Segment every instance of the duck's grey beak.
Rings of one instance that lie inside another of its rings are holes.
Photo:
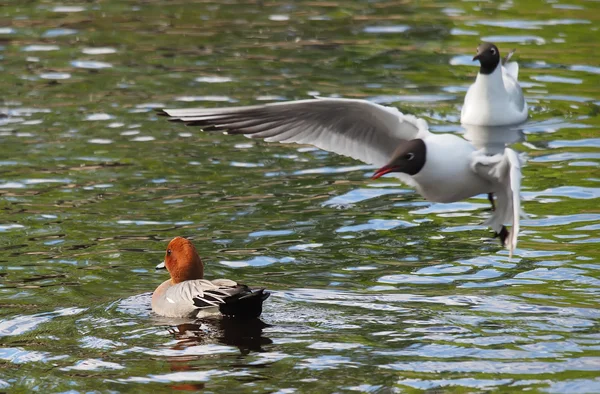
[[[156,270],[166,269],[165,263],[164,261],[162,262],[155,267]]]

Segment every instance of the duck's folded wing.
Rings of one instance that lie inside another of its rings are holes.
[[[170,304],[164,308],[169,310],[172,316],[199,316],[204,313],[212,314],[217,311],[226,316],[244,318],[257,318],[262,312],[262,304],[271,294],[263,289],[251,289],[247,286],[227,279],[219,279],[214,281],[204,280],[194,280],[182,282],[169,288],[165,294],[165,300]]]
[[[496,208],[491,217],[486,222],[493,230],[499,233],[502,228],[503,224],[512,223],[512,230],[507,242],[507,246],[511,256],[517,244],[519,229],[519,221],[522,214],[520,198],[522,158],[515,151],[506,147],[503,153],[490,156],[481,151],[474,152],[471,164],[472,169],[479,175],[495,184],[499,184],[501,186],[493,191],[497,198]]]
[[[202,279],[203,280],[193,280],[182,282],[169,288],[165,295],[166,299],[174,304],[181,303],[185,305],[193,306],[200,309],[217,307],[225,302],[228,297],[232,297],[244,291],[247,287],[230,280],[211,281]]]
[[[424,137],[429,133],[427,123],[423,120],[410,115],[406,115],[394,108],[382,106],[365,100],[321,98],[253,106],[209,109],[164,109],[160,113],[191,126],[200,126],[205,130],[221,130],[231,134],[242,134],[252,138],[259,138],[286,143],[310,144],[324,150],[351,157],[369,164],[380,166],[386,165],[397,146],[404,141]]]

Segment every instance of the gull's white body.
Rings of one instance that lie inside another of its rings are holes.
[[[478,73],[475,83],[471,85],[466,94],[461,114],[461,124],[484,126],[495,126],[512,125],[524,122],[528,116],[528,108],[518,81],[518,65],[515,61],[504,65],[498,64],[495,70],[489,75]]]
[[[501,154],[490,156],[478,151],[471,143],[456,135],[430,133],[426,122],[411,115],[406,115],[394,108],[382,106],[365,100],[343,99],[311,99],[305,100],[244,107],[205,109],[164,109],[164,114],[190,125],[197,125],[209,129],[223,130],[231,134],[242,134],[252,138],[262,138],[268,141],[310,144],[322,149],[351,157],[381,167],[388,163],[398,146],[412,139],[422,139],[426,147],[426,160],[422,169],[414,177],[404,173],[393,172],[402,182],[415,187],[420,194],[428,200],[445,203],[458,201],[481,194],[498,193],[497,208],[488,222],[495,231],[499,232],[504,222],[512,222],[518,232],[519,209],[513,202],[519,200],[520,186],[520,162],[512,160],[517,154],[508,148]],[[517,246],[515,233],[511,248]]]
[[[472,155],[475,151],[474,146],[462,138],[451,134],[430,134],[424,139],[427,149],[427,158],[425,164],[419,173],[411,177],[414,182],[418,192],[429,201],[445,203],[459,201],[480,194],[493,192],[494,187],[493,183],[481,177],[471,169],[472,161]]]

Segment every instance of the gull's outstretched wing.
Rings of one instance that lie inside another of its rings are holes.
[[[369,164],[380,166],[386,165],[394,151],[402,142],[416,138],[422,138],[429,134],[427,123],[422,119],[402,113],[395,108],[382,106],[365,100],[319,98],[314,99],[241,107],[222,108],[164,109],[160,113],[191,126],[199,126],[206,130],[221,130],[231,134],[242,134],[252,138],[261,138],[271,142],[310,144],[324,150],[351,157]]]

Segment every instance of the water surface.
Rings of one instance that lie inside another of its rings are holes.
[[[0,227],[3,255],[0,262],[0,391],[21,392],[155,391],[192,390],[251,392],[510,392],[591,393],[600,391],[600,286],[599,139],[598,3],[585,1],[467,2],[194,2],[160,1],[132,2],[114,0],[99,2],[11,2],[0,9],[0,60],[2,99],[0,103]],[[480,39],[495,40],[502,51],[515,48],[531,118],[515,148],[530,155],[523,182],[524,207],[531,217],[523,222],[519,246],[512,260],[482,224],[488,214],[485,196],[451,204],[431,204],[392,178],[370,181],[373,167],[309,147],[275,144],[203,132],[155,117],[154,108],[241,105],[324,96],[366,98],[427,119],[433,131],[462,133],[458,121],[463,97],[477,70],[471,59]],[[176,321],[157,318],[149,312],[150,293],[166,276],[154,270],[169,240],[177,235],[192,238],[204,258],[210,278],[227,277],[272,289],[261,320],[239,325],[226,321]]]

